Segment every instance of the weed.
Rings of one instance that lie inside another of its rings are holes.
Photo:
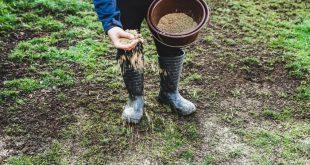
[[[66,95],[65,94],[61,92],[62,93],[60,93],[57,95],[57,99],[61,101],[66,101],[68,99]]]
[[[199,88],[192,88],[189,92],[192,98],[196,100],[200,100],[198,99],[202,97],[201,96],[203,93],[203,89]]]
[[[247,57],[243,59],[242,58],[242,63],[243,61],[244,65],[249,66],[259,66],[260,64],[260,60],[256,57]]]
[[[237,43],[234,39],[227,38],[229,39],[224,40],[226,44],[230,46],[234,46],[238,44]]]
[[[188,83],[192,81],[201,81],[202,79],[202,75],[201,75],[198,73],[193,73],[193,74],[187,77],[183,80],[185,82],[183,83]]]
[[[205,36],[204,39],[205,43],[208,44],[212,44],[214,42],[215,38],[213,36],[209,35],[207,36]]]
[[[242,95],[241,90],[236,88],[237,89],[232,90],[231,93],[233,96],[233,97],[238,98]]]

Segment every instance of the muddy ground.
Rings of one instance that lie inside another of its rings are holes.
[[[59,16],[47,4],[40,4],[57,21],[63,22],[64,26],[48,30],[30,30],[25,27],[21,27],[1,33],[0,79],[0,162],[8,164],[78,164],[97,164],[104,163],[127,164],[176,164],[180,163],[191,164],[259,164],[292,163],[309,164],[309,100],[299,98],[296,92],[298,87],[308,81],[307,77],[292,76],[287,66],[288,62],[284,55],[289,51],[281,47],[270,46],[270,38],[277,36],[277,28],[269,30],[273,33],[266,33],[266,27],[255,27],[257,22],[246,22],[248,27],[241,23],[253,16],[261,21],[266,16],[255,13],[265,9],[267,15],[280,8],[291,9],[297,12],[309,9],[302,2],[278,3],[252,2],[243,6],[243,1],[231,1],[227,2],[209,1],[213,16],[208,26],[202,31],[198,41],[185,49],[186,56],[180,89],[181,94],[196,103],[198,112],[188,117],[177,116],[167,107],[158,104],[155,98],[159,89],[159,70],[156,53],[151,36],[144,23],[142,33],[146,39],[145,48],[146,65],[145,70],[145,114],[140,125],[126,125],[120,118],[127,96],[115,58],[115,51],[104,34],[89,1],[83,1],[88,5],[80,11],[64,8],[70,16],[77,16],[77,20]],[[279,19],[284,21],[298,17],[279,10]],[[27,81],[19,81],[10,87],[8,81],[27,77]],[[44,18],[34,7],[26,11]],[[24,20],[24,15],[19,15],[17,10],[17,15]],[[40,42],[49,47],[44,49]],[[65,6],[58,4],[60,8]],[[27,46],[22,46],[26,42]]]

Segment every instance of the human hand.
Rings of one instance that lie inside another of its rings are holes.
[[[122,28],[118,27],[113,27],[108,31],[108,35],[110,38],[113,44],[116,48],[121,49],[128,51],[134,49],[137,44],[140,40],[136,38],[135,37],[134,35],[123,30]],[[131,40],[131,42],[127,44],[128,43],[121,42],[122,38],[123,39],[125,38]]]

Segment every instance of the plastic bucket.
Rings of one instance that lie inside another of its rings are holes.
[[[202,0],[154,0],[151,4],[148,10],[147,17],[147,23],[153,36],[155,37],[155,39],[164,44],[173,47],[183,47],[193,42],[197,39],[199,32],[209,20],[210,16],[210,11],[206,3]],[[160,19],[167,14],[174,13],[180,13],[180,12],[188,15],[192,17],[198,25],[189,32],[185,33],[175,34],[171,34],[161,31],[156,27]]]

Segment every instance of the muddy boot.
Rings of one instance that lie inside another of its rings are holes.
[[[180,115],[187,115],[191,114],[196,111],[196,109],[195,105],[191,102],[183,98],[180,94],[178,90],[178,86],[182,69],[183,61],[183,60],[185,56],[183,53],[183,55],[175,57],[159,57],[159,63],[161,70],[160,75],[161,81],[160,83],[161,87],[160,92],[158,97],[158,101],[163,104],[169,105],[172,109],[172,110],[176,110]]]
[[[123,112],[122,117],[126,122],[131,123],[138,123],[142,117],[143,113],[144,102],[143,97],[143,82],[144,78],[143,75],[143,71],[137,71],[131,67],[130,63],[126,61],[122,64],[121,65],[122,69],[123,77],[129,96],[127,104],[125,107]]]

